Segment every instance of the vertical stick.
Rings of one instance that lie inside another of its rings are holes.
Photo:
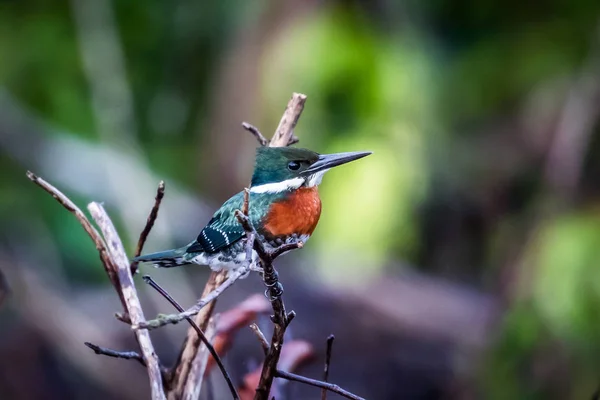
[[[168,394],[168,398],[171,400],[182,398],[186,386],[186,382],[197,353],[202,343],[194,330],[191,327],[188,332],[178,359],[173,369],[172,378],[170,384],[171,389]],[[269,144],[270,147],[284,147],[294,142],[294,129],[303,110],[306,99],[306,95],[298,93],[294,93],[289,101],[275,133]],[[227,271],[222,271],[218,272],[212,272],[203,291],[202,296],[203,298],[224,282],[227,276]],[[205,332],[209,320],[213,313],[216,301],[212,301],[203,308],[195,317],[195,321],[200,328]]]
[[[132,324],[137,324],[145,320],[143,312],[134,284],[127,255],[126,255],[121,241],[116,231],[112,222],[101,205],[97,203],[93,202],[88,205],[88,209],[101,230],[107,245],[108,251],[110,255],[117,273],[118,279]],[[151,385],[151,395],[153,400],[161,400],[165,399],[161,373],[158,358],[154,350],[148,330],[141,329],[135,331],[136,338],[140,347],[144,361],[145,361]]]
[[[255,395],[254,400],[268,400],[272,384],[277,371],[277,367],[284,339],[284,335],[288,322],[288,318],[286,313],[284,304],[280,296],[272,300],[274,315],[274,329],[269,350],[266,355],[260,380]],[[294,93],[291,98],[281,119],[278,127],[270,143],[270,147],[283,147],[293,143],[295,139],[293,134],[294,129],[303,110],[306,100],[306,96],[298,93]],[[265,276],[267,276],[267,269],[274,271],[273,267],[271,263],[265,263]]]
[[[323,378],[323,382],[328,382],[328,378],[329,374],[330,366],[332,351],[332,347],[335,336],[332,334],[327,337],[326,355]],[[327,389],[323,388],[322,390],[321,397],[322,400],[326,400],[327,396]]]

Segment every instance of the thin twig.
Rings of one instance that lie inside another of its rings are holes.
[[[111,349],[99,346],[89,342],[83,342],[87,347],[94,351],[95,354],[100,355],[104,355],[110,357],[132,360],[138,361],[142,366],[146,367],[146,364],[142,356],[138,353],[134,351],[118,351]],[[164,381],[168,373],[168,369],[167,369],[162,366],[160,366],[161,373]]]
[[[130,323],[129,317],[126,313],[127,307],[123,294],[119,288],[120,286],[117,274],[117,269],[114,265],[110,257],[104,240],[97,230],[93,226],[83,212],[66,196],[56,188],[30,171],[28,171],[27,176],[30,180],[43,189],[58,201],[61,205],[75,216],[93,241],[94,242],[105,270],[111,282],[118,294],[124,310],[126,314],[120,314],[120,319],[125,322]]]
[[[200,393],[207,377],[207,370],[209,362],[210,354],[209,348],[205,346],[201,346],[191,366],[184,390],[184,399],[199,399]],[[216,327],[217,321],[220,316],[218,313],[210,319],[205,332],[205,336],[208,342],[214,342],[216,335]],[[233,395],[234,400],[239,400],[240,398],[236,391]]]
[[[308,385],[318,387],[332,392],[349,399],[356,400],[365,400],[365,399],[346,390],[338,386],[338,385],[320,381],[309,378],[299,375],[284,371],[278,370],[274,374],[279,378],[287,379],[287,380],[300,382]]]
[[[120,286],[126,305],[126,309],[131,320],[132,324],[139,324],[145,320],[140,301],[137,294],[131,273],[129,261],[120,239],[112,222],[103,207],[98,203],[93,202],[88,205],[88,209],[101,230],[106,240],[108,250],[110,257],[117,269],[118,279]],[[165,399],[161,370],[158,359],[151,341],[148,330],[136,330],[135,335],[141,350],[146,365],[151,386],[151,394],[153,400],[160,400]]]
[[[83,342],[87,347],[93,350],[95,354],[108,356],[111,357],[132,360],[138,361],[142,366],[146,367],[146,364],[142,356],[138,353],[134,351],[118,351],[106,348],[93,344],[89,342]]]
[[[332,350],[333,342],[336,337],[332,334],[327,337],[326,353],[324,370],[323,377],[323,383],[328,381],[330,366]],[[321,394],[321,400],[326,400],[327,396],[327,391],[324,387]]]
[[[252,323],[249,327],[254,333],[257,337],[265,354],[266,355],[270,346],[269,342],[268,341],[256,323]]]
[[[364,400],[363,398],[341,388],[337,385],[328,383],[326,376],[324,381],[319,381],[281,370],[276,370],[275,375],[276,377],[289,380],[303,383],[323,389],[325,391],[330,391],[338,394],[344,397],[355,400]],[[257,337],[266,355],[270,346],[266,338],[260,329],[256,324],[251,324],[250,327]],[[334,336],[330,335],[327,340],[327,353],[329,354],[326,359],[330,359],[331,351],[331,347],[333,342]]]
[[[294,129],[303,110],[307,98],[306,95],[298,93],[293,93],[292,97],[288,103],[285,111],[282,117],[274,135],[269,144],[272,147],[282,147],[289,146],[293,141]]]
[[[234,399],[239,399],[239,394],[238,394],[234,384],[220,357],[210,342],[197,324],[189,317],[186,317],[187,321],[197,333],[200,339],[205,345],[217,364],[228,385]],[[184,311],[183,307],[165,290],[155,281],[148,275],[144,275],[143,280],[165,298],[175,308],[180,312]]]
[[[299,241],[295,243],[291,243],[283,244],[276,248],[270,253],[271,257],[273,260],[283,254],[289,251],[296,249],[302,248],[304,244],[302,241]]]
[[[192,317],[200,312],[204,307],[212,302],[226,290],[231,287],[234,283],[248,272],[248,267],[241,267],[229,272],[227,279],[218,287],[206,296],[197,301],[195,305],[182,312],[174,314],[164,314],[157,316],[154,320],[143,321],[138,324],[132,324],[132,328],[135,330],[142,329],[156,329],[169,324],[176,324],[189,317]]]
[[[165,183],[161,180],[158,186],[155,198],[155,202],[153,207],[147,219],[146,225],[140,235],[134,255],[134,258],[140,256],[148,236],[157,218],[159,209],[165,192]],[[132,262],[130,267],[132,274],[137,273],[138,267],[138,262]]]
[[[195,359],[202,341],[193,327],[190,327],[176,363],[172,368],[170,385],[169,398],[183,398],[186,382]],[[227,271],[222,271],[218,272],[211,272],[202,294],[202,298],[211,293],[225,281],[227,277]],[[217,301],[212,301],[202,308],[195,318],[194,321],[199,328],[205,331],[207,327],[215,306]]]
[[[243,192],[244,194],[243,198],[243,202],[241,211],[247,218],[249,215],[249,202],[250,192],[249,188],[244,188]]]
[[[243,128],[250,132],[250,133],[254,135],[257,140],[262,147],[265,147],[269,145],[269,142],[259,130],[259,129],[252,125],[246,122],[242,123]]]

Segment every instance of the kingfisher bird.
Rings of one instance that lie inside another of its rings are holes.
[[[249,190],[249,219],[267,250],[271,250],[283,244],[306,242],[316,228],[321,212],[321,202],[317,187],[321,182],[324,174],[332,168],[367,156],[372,152],[353,152],[330,154],[319,154],[311,150],[291,147],[259,147],[256,152],[254,169]],[[239,269],[246,261],[246,255],[244,242],[245,232],[235,214],[235,210],[241,210],[244,202],[244,190],[229,199],[217,210],[195,240],[186,246],[176,249],[159,252],[137,257],[134,261],[151,263],[157,267],[169,268],[189,264],[207,265],[214,271]],[[253,264],[257,259],[256,252],[253,252]]]

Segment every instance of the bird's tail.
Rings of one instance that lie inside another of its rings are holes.
[[[145,262],[152,263],[154,267],[161,268],[168,268],[177,267],[182,265],[191,264],[185,257],[186,253],[186,247],[176,249],[153,253],[137,257],[132,260],[135,262]]]

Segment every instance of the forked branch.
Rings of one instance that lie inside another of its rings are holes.
[[[95,244],[108,277],[118,294],[124,309],[124,314],[120,315],[120,319],[134,323],[138,323],[144,320],[144,317],[131,274],[130,265],[119,237],[110,219],[100,204],[90,202],[89,209],[105,237],[103,239],[100,234],[91,224],[83,212],[69,199],[57,189],[31,172],[27,172],[27,177],[54,197],[61,205],[74,214]],[[147,330],[136,331],[136,338],[140,347],[142,357],[147,369],[150,382],[152,399],[160,400],[165,399],[161,369]]]
[[[275,371],[275,377],[302,383],[322,389],[322,399],[323,397],[323,393],[332,392],[349,399],[354,400],[365,400],[365,399],[342,388],[335,384],[327,383],[327,376],[321,381],[309,378],[289,372],[277,369]],[[266,355],[270,349],[270,345],[259,327],[255,324],[251,324],[250,329],[254,332]],[[326,370],[328,371],[331,358],[331,348],[334,336],[330,335],[327,340],[326,363]]]

